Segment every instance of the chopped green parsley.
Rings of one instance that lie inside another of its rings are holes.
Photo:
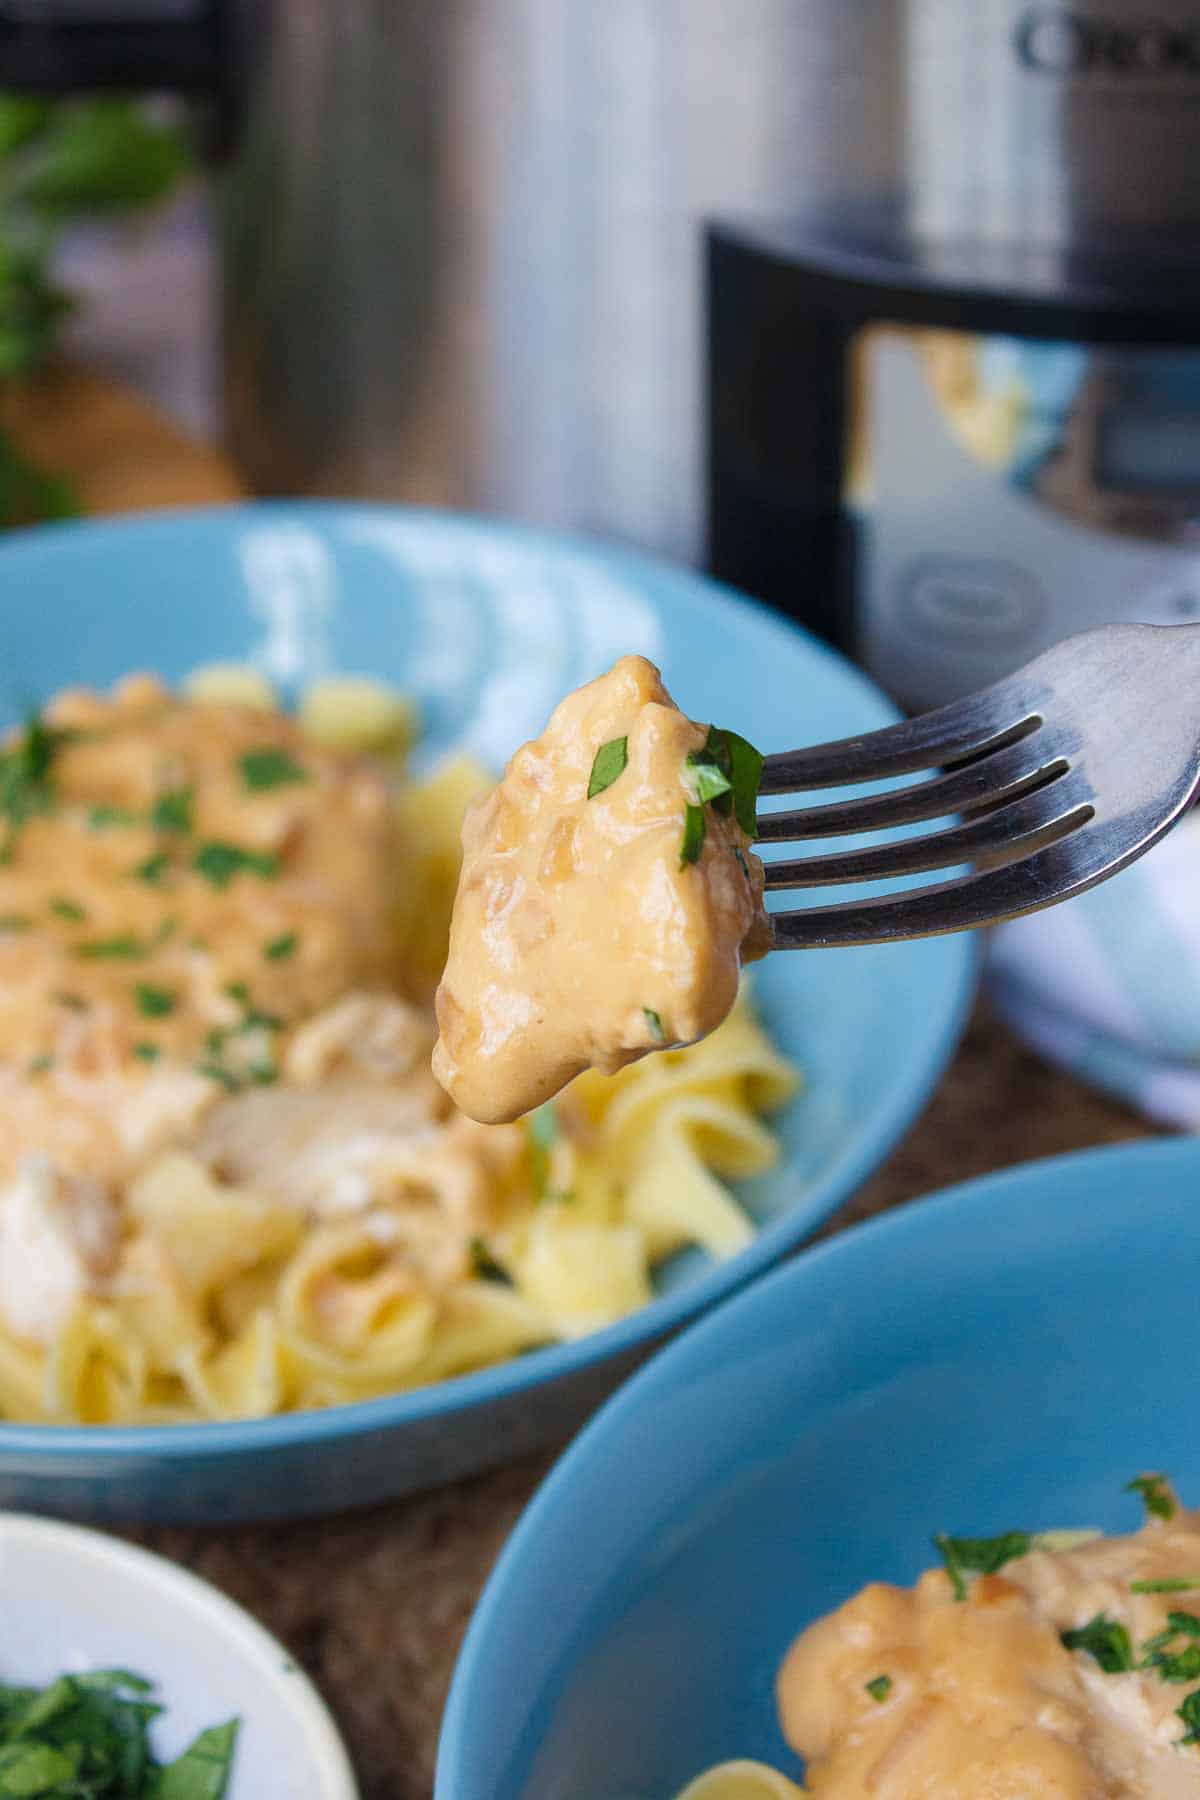
[[[1200,1742],[1200,1688],[1186,1696],[1176,1713],[1187,1727],[1186,1733],[1179,1741],[1183,1746]]]
[[[1141,1495],[1146,1509],[1147,1516],[1167,1521],[1175,1516],[1177,1508],[1165,1476],[1161,1474],[1148,1474],[1136,1478],[1127,1485],[1126,1492],[1135,1492]]]
[[[295,931],[289,931],[271,940],[264,944],[262,953],[267,960],[276,961],[286,960],[293,956],[298,947],[299,940]]]
[[[158,885],[171,864],[171,854],[166,850],[155,853],[134,868],[131,875],[149,885]]]
[[[587,789],[587,796],[589,800],[604,791],[615,782],[627,766],[627,737],[623,736],[601,745],[595,755]]]
[[[1061,1641],[1067,1650],[1084,1652],[1091,1655],[1104,1673],[1114,1674],[1132,1671],[1135,1665],[1131,1640],[1125,1626],[1101,1612],[1084,1626],[1061,1633]]]
[[[492,1254],[483,1238],[476,1236],[471,1239],[468,1250],[471,1273],[476,1278],[511,1285],[510,1278],[503,1267]]]
[[[98,805],[91,808],[88,815],[88,826],[94,830],[102,830],[138,826],[142,821],[136,813],[127,809],[112,805]]]
[[[650,1008],[646,1007],[643,1012],[648,1028],[655,1043],[662,1044],[666,1042],[666,1036],[661,1017],[658,1012]]]
[[[134,991],[139,1013],[145,1018],[158,1018],[168,1016],[175,1010],[177,1003],[177,996],[170,990],[147,983],[138,983]]]
[[[706,816],[703,806],[689,803],[686,807],[684,828],[680,851],[680,868],[685,867],[698,861],[706,836]]]
[[[266,748],[245,753],[239,761],[244,785],[251,791],[266,791],[285,785],[304,783],[312,780],[312,774],[283,748]]]
[[[67,922],[74,923],[84,922],[87,917],[86,911],[82,906],[66,897],[57,896],[50,899],[48,903],[49,909],[55,916]]]
[[[697,861],[705,838],[705,807],[711,805],[714,811],[725,817],[734,816],[742,830],[752,839],[756,833],[756,805],[764,757],[745,739],[735,732],[710,726],[704,748],[687,756],[684,777],[690,800],[686,813],[681,853],[681,867]],[[738,849],[739,863],[748,876],[748,865]]]
[[[194,817],[194,796],[191,786],[183,786],[166,790],[158,797],[151,811],[150,822],[156,831],[186,834],[192,832]]]
[[[134,960],[146,955],[149,947],[145,941],[130,933],[124,933],[76,945],[74,954],[82,959],[91,960]]]
[[[227,1791],[238,1731],[237,1719],[202,1732],[180,1756],[165,1766],[155,1756],[148,1732],[163,1708],[152,1700],[152,1684],[122,1669],[63,1675],[44,1688],[0,1686],[0,1800],[188,1800],[221,1800]]]
[[[989,1539],[954,1537],[944,1534],[934,1534],[933,1543],[943,1557],[944,1566],[953,1586],[955,1598],[960,1601],[966,1598],[965,1573],[993,1574],[1009,1561],[1028,1554],[1033,1545],[1032,1535],[1022,1531],[1010,1531]]]
[[[892,1678],[886,1674],[881,1674],[864,1684],[865,1690],[878,1704],[886,1700],[893,1686]]]
[[[252,873],[265,880],[274,878],[279,872],[279,858],[272,854],[257,852],[236,844],[219,841],[210,841],[197,850],[192,866],[215,888],[224,890],[239,873]]]

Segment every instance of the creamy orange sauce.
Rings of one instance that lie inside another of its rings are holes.
[[[762,868],[735,816],[704,806],[704,838],[693,861],[683,855],[689,804],[694,802],[688,757],[703,751],[708,732],[677,709],[652,663],[632,655],[558,705],[543,735],[515,753],[498,788],[471,808],[463,828],[464,860],[454,909],[448,962],[436,1002],[440,1035],[432,1067],[460,1109],[481,1121],[512,1120],[542,1103],[588,1066],[612,1072],[660,1047],[693,1042],[715,1028],[734,1004],[742,962],[765,953],[768,940],[762,905]],[[599,750],[624,739],[624,765],[603,791],[587,794]]]
[[[1169,1522],[1152,1519],[1142,1531],[1063,1550],[1039,1549],[971,1582],[966,1601],[956,1602],[950,1580],[941,1570],[927,1572],[911,1591],[875,1583],[805,1632],[793,1647],[780,1674],[778,1696],[785,1736],[807,1763],[809,1791],[823,1800],[1078,1800],[1194,1800],[1200,1793],[1200,1748],[1180,1744],[1188,1729],[1175,1710],[1200,1680],[1169,1681],[1154,1667],[1107,1674],[1086,1650],[1065,1648],[1061,1636],[1103,1615],[1128,1631],[1135,1664],[1173,1611],[1200,1610],[1200,1514],[1179,1512]],[[1196,1593],[1134,1594],[1131,1582],[1195,1578]],[[1182,1652],[1193,1639],[1181,1635],[1170,1648]]]
[[[277,1074],[293,1029],[351,988],[380,986],[395,975],[389,902],[402,857],[394,809],[382,778],[366,764],[316,748],[283,715],[181,702],[150,677],[125,681],[112,698],[81,692],[61,696],[45,715],[50,727],[68,734],[54,745],[46,796],[11,833],[0,869],[0,1186],[15,1178],[22,1158],[43,1153],[59,1171],[102,1184],[122,1180],[153,1151],[180,1136],[237,1081]]]

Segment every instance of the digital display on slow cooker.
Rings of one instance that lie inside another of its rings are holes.
[[[1137,412],[1115,409],[1103,414],[1097,426],[1094,475],[1098,487],[1130,493],[1200,493],[1200,413],[1167,414],[1148,410]]]

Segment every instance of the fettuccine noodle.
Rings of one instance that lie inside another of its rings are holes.
[[[60,757],[54,798],[22,828],[10,867],[0,867],[0,916],[26,908],[33,924],[0,941],[0,988],[26,980],[79,988],[36,1065],[2,1075],[28,1112],[27,1138],[0,1145],[11,1161],[0,1201],[0,1413],[11,1420],[132,1424],[239,1418],[361,1400],[441,1380],[610,1323],[652,1299],[656,1269],[690,1246],[724,1259],[747,1244],[755,1227],[728,1184],[769,1169],[779,1150],[762,1117],[791,1098],[798,1075],[770,1043],[745,992],[723,1026],[701,1044],[651,1057],[613,1077],[585,1074],[554,1103],[516,1125],[482,1126],[455,1112],[429,1076],[430,1000],[444,961],[463,809],[490,777],[460,758],[418,784],[398,774],[416,725],[410,702],[375,683],[338,681],[306,696],[296,724],[280,715],[261,675],[239,668],[199,671],[182,702],[151,682],[112,702],[92,697],[61,716],[94,717],[98,744],[113,724],[150,733],[161,714],[195,730],[169,798],[187,789],[189,814],[148,837],[135,795],[98,793],[81,731]],[[345,975],[329,976],[316,951],[341,928],[317,868],[292,848],[340,807],[348,819],[360,802],[319,798],[359,779],[364,755],[389,774],[401,855],[393,888],[373,898],[354,875],[363,922],[339,949]],[[234,739],[270,791],[246,795],[245,851],[229,852],[230,824],[205,822],[205,806],[234,806],[225,769]],[[109,905],[110,856],[143,876],[136,935],[94,925]],[[689,1789],[691,1800],[755,1800],[796,1792],[784,1787]],[[69,893],[42,924],[39,856]],[[109,1100],[87,1082],[103,1025]],[[72,881],[63,859],[78,846],[93,885]],[[142,1017],[121,1015],[122,996],[136,993]],[[140,751],[128,781],[141,781],[151,759]],[[171,911],[172,931],[155,928],[153,907]],[[188,1049],[193,1024],[211,1050]]]

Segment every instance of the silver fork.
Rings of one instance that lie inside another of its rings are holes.
[[[924,781],[791,811],[758,811],[759,846],[872,831],[927,821],[954,820],[941,830],[827,854],[765,862],[768,892],[870,881],[969,864],[973,873],[902,891],[772,914],[774,948],[829,947],[925,936],[984,926],[1055,904],[1099,883],[1143,854],[1179,820],[1200,787],[1200,626],[1104,626],[1064,641],[1000,683],[934,711],[872,733],[765,758],[759,795],[777,795],[939,770]]]

